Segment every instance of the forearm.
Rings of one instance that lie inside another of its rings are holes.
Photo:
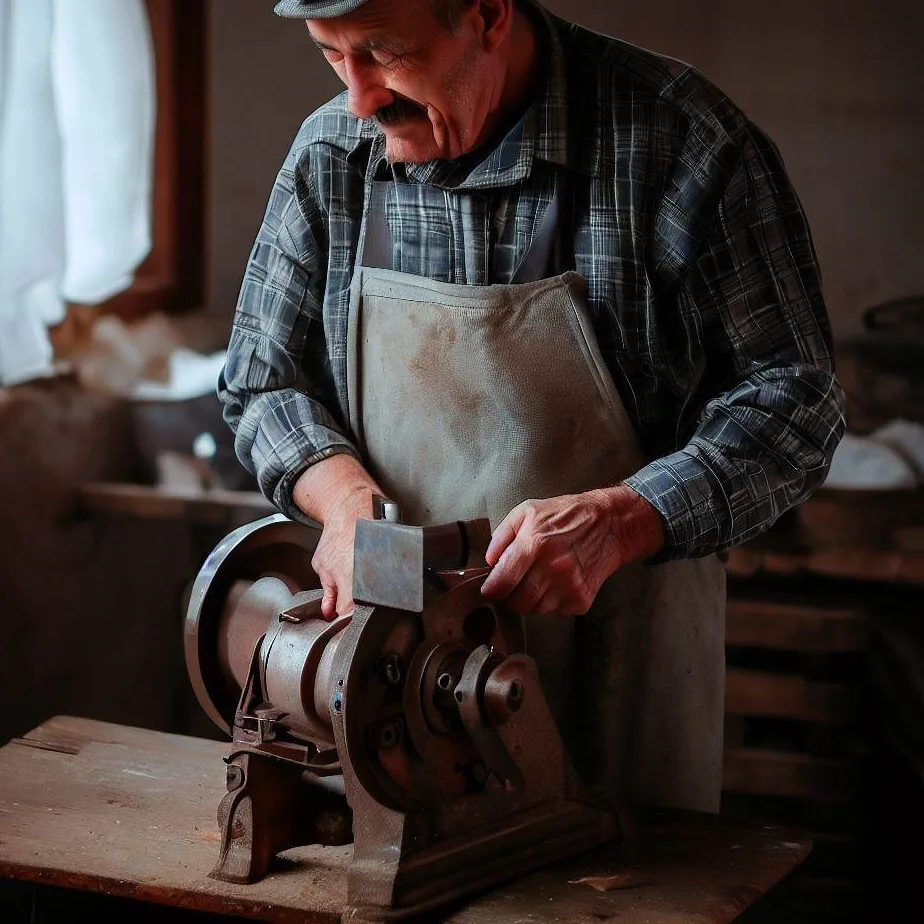
[[[692,439],[681,450],[651,462],[625,481],[627,485],[649,501],[664,519],[665,543],[660,558],[699,557],[734,546],[765,532],[781,514],[809,496],[823,481],[845,427],[843,391],[831,371],[813,366],[782,367],[760,371],[708,405]]]
[[[300,520],[306,517],[291,497],[296,481],[305,470],[336,454],[358,454],[342,423],[343,411],[330,369],[329,351],[323,319],[325,222],[316,191],[310,181],[309,163],[291,155],[276,181],[246,269],[235,313],[225,363],[217,388],[225,420],[235,434],[235,450],[242,464],[255,475],[260,489],[284,514]]]
[[[243,466],[255,476],[260,490],[279,510],[294,519],[303,520],[303,513],[293,501],[292,494],[296,480],[306,468],[336,454],[357,454],[352,442],[342,433],[338,423],[325,407],[285,380],[266,359],[267,351],[257,340],[233,334],[226,363],[219,380],[218,394],[223,406],[225,420],[235,435],[235,451]]]
[[[678,367],[665,380],[680,404],[677,419],[660,418],[655,425],[667,429],[648,442],[670,447],[625,482],[657,508],[665,523],[664,558],[699,557],[737,545],[767,530],[783,512],[807,497],[823,482],[845,427],[843,391],[834,376],[832,333],[823,297],[819,270],[806,217],[775,147],[755,126],[746,124],[738,127],[737,142],[721,141],[696,172],[683,165],[656,215],[651,298],[665,316],[682,325],[683,337],[673,344]],[[731,164],[731,153],[738,159],[731,176],[717,166]],[[699,149],[699,135],[694,133],[689,158]],[[700,187],[700,176],[713,178],[705,190]]]
[[[348,454],[340,453],[326,458],[304,470],[295,481],[292,493],[293,502],[302,513],[323,525],[336,517],[351,516],[362,518],[371,518],[373,514],[373,494],[384,494],[373,478],[356,458]]]

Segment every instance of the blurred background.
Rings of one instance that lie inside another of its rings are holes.
[[[183,657],[183,613],[190,582],[213,544],[230,528],[269,511],[234,458],[213,390],[243,271],[276,172],[304,116],[341,89],[298,21],[276,19],[270,0],[0,0],[0,674],[0,743],[59,713],[219,738],[190,693]],[[652,3],[546,0],[552,12],[694,65],[727,92],[779,146],[812,226],[835,336],[838,371],[848,393],[850,430],[828,484],[763,540],[730,555],[726,812],[730,817],[801,823],[816,833],[816,848],[786,920],[849,920],[857,911],[857,890],[878,894],[880,921],[895,902],[914,901],[912,853],[898,845],[921,825],[924,770],[924,503],[924,168],[924,5],[908,0],[667,1]]]

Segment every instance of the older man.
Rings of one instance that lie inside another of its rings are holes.
[[[245,274],[220,390],[239,456],[280,511],[324,524],[313,564],[323,583],[325,616],[350,612],[355,521],[371,515],[373,493],[397,500],[405,522],[421,525],[485,515],[494,526],[483,596],[525,615],[529,642],[566,741],[585,777],[615,798],[716,811],[720,792],[724,673],[724,571],[715,554],[760,533],[822,482],[844,428],[842,393],[833,373],[830,331],[808,226],[774,146],[723,94],[692,68],[560,20],[532,0],[282,0],[275,12],[306,20],[308,33],[347,89],[306,119],[278,176]]]

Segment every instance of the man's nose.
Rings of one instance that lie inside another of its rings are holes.
[[[345,62],[345,74],[348,93],[348,108],[351,114],[362,119],[371,118],[378,110],[394,101],[394,94],[381,83],[374,63],[355,58],[346,57]]]

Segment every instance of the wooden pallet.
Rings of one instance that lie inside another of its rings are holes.
[[[861,860],[863,763],[865,747],[861,728],[863,659],[868,637],[868,616],[861,607],[820,605],[797,597],[772,596],[750,597],[731,594],[727,609],[726,724],[722,814],[737,821],[803,824],[813,835],[813,854],[788,886],[789,916],[794,921],[808,894],[827,910],[829,917],[815,917],[817,921],[843,921],[858,901],[856,875]]]

